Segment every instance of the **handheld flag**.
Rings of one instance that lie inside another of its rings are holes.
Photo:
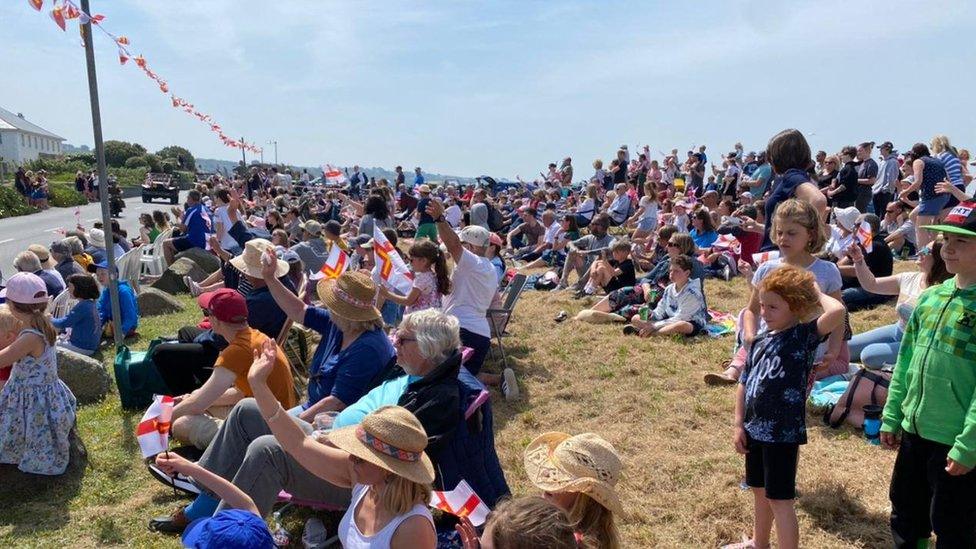
[[[485,523],[490,510],[474,491],[467,482],[462,479],[454,490],[448,491],[433,491],[430,506],[441,510],[459,517],[468,517],[474,526],[479,526]]]
[[[753,263],[757,266],[770,260],[779,258],[780,254],[778,250],[771,250],[766,252],[756,253],[752,255]]]
[[[866,221],[862,221],[856,232],[856,237],[858,241],[863,247],[866,253],[871,253],[873,248],[873,235],[870,223]]]
[[[730,234],[721,234],[713,244],[712,247],[716,249],[729,251],[738,256],[741,252],[741,243],[735,237]]]
[[[337,278],[348,268],[348,255],[337,244],[333,244],[328,257],[320,270],[309,277],[314,280],[325,278]]]
[[[327,164],[323,170],[324,177],[327,183],[334,184],[344,184],[347,180],[343,171],[339,169]]]
[[[378,273],[380,279],[388,286],[403,294],[409,293],[413,283],[413,274],[398,253],[379,228],[374,223],[374,232],[373,237],[375,261],[374,271]]]
[[[141,451],[144,458],[152,457],[168,449],[168,440],[174,405],[174,399],[169,396],[156,395],[153,402],[149,407],[137,427],[136,434]]]

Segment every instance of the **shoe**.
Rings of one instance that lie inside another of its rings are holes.
[[[632,325],[628,324],[629,325],[624,326],[622,330],[623,334],[626,335],[635,335],[639,333],[639,332],[638,328]]]
[[[149,530],[156,532],[171,534],[182,534],[190,522],[184,513],[184,508],[180,507],[174,511],[171,515],[162,517],[156,517],[150,520],[148,526]]]
[[[560,323],[564,321],[568,318],[568,313],[564,310],[563,310],[558,313],[554,319],[555,323]]]
[[[518,399],[520,394],[515,374],[513,368],[505,368],[503,372],[503,379],[501,384],[501,388],[504,396],[507,401],[513,401]]]
[[[202,293],[201,289],[197,283],[190,278],[190,276],[186,275],[182,278],[184,283],[193,297],[197,297]]]
[[[200,494],[200,489],[187,477],[181,474],[170,476],[157,467],[153,462],[146,465],[149,473],[157,480],[163,484],[187,495],[195,497]]]
[[[704,375],[704,383],[711,386],[728,385],[733,385],[739,382],[723,373],[708,373]]]
[[[721,272],[722,277],[726,282],[730,281],[731,277],[731,268],[727,265],[725,265],[722,270],[722,274]]]
[[[586,297],[587,295],[585,291],[583,290],[576,290],[573,295],[574,299],[582,299]]]

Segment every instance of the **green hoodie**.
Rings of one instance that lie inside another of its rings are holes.
[[[902,429],[928,440],[951,446],[948,458],[969,468],[976,466],[976,284],[964,289],[957,288],[954,276],[940,285],[929,288],[921,296],[906,328],[884,411],[882,431],[896,433]]]

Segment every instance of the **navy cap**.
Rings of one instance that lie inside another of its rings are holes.
[[[219,512],[213,516],[195,520],[188,526],[183,535],[182,540],[185,547],[204,549],[216,548],[227,549],[262,549],[275,547],[271,534],[265,522],[259,517],[251,512],[237,509],[231,509]]]

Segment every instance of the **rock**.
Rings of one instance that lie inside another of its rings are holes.
[[[189,276],[193,281],[200,282],[209,275],[192,260],[184,257],[176,260],[170,265],[159,279],[151,285],[151,287],[173,295],[190,292],[183,280],[183,276]]]
[[[220,260],[213,254],[203,249],[194,247],[175,255],[174,259],[186,258],[190,259],[209,275],[220,268]]]
[[[81,354],[58,347],[57,351],[58,373],[60,378],[69,388],[75,396],[80,404],[90,403],[100,400],[106,396],[113,385],[113,381],[104,364],[99,361]]]
[[[147,287],[142,289],[138,295],[137,300],[141,316],[148,317],[184,311],[184,305],[170,294],[164,291],[151,287]]]

